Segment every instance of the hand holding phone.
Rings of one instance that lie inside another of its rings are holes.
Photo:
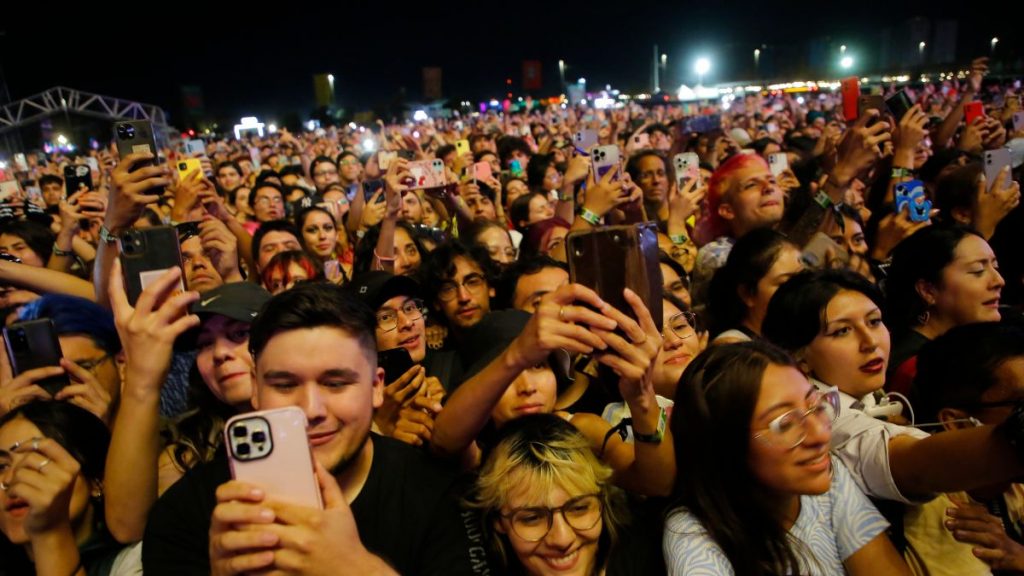
[[[177,230],[169,225],[142,229],[132,229],[125,232],[119,240],[120,250],[120,260],[123,274],[125,290],[130,304],[135,305],[143,290],[150,284],[160,279],[168,269],[176,267],[182,270],[178,286],[179,293],[185,290],[184,273]]]
[[[973,124],[977,119],[985,116],[983,103],[978,101],[972,101],[964,105],[965,122],[969,125]]]
[[[919,179],[897,184],[895,188],[895,203],[897,213],[903,211],[906,207],[910,221],[918,223],[927,222],[930,218],[930,214],[932,207],[932,202],[926,198],[924,190],[924,184]]]

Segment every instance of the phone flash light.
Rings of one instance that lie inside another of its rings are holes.
[[[3,161],[0,161],[0,170],[6,169],[7,167],[7,163]]]
[[[375,148],[375,142],[371,139],[366,139],[362,142],[362,146],[365,151],[373,151]]]
[[[420,136],[420,132],[418,131],[414,131],[412,134],[414,138],[419,138]]]

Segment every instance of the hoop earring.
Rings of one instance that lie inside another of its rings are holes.
[[[927,324],[930,319],[930,312],[927,310],[917,316],[917,321],[920,326]]]

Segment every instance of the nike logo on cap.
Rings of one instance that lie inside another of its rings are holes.
[[[221,297],[221,295],[217,295],[206,300],[201,301],[200,304],[201,307],[205,307],[209,305],[212,302],[216,300]]]

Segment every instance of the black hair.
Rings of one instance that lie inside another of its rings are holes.
[[[553,154],[537,154],[532,156],[529,163],[526,168],[526,174],[528,187],[534,191],[543,191],[543,187],[548,167],[554,166],[557,170],[557,168]]]
[[[50,257],[55,240],[55,236],[48,226],[36,221],[7,219],[0,221],[0,235],[9,235],[17,237],[23,240],[29,248],[33,252],[41,259],[44,268]]]
[[[112,355],[121,351],[122,347],[115,325],[113,315],[110,310],[83,298],[60,294],[47,294],[30,302],[23,307],[19,315],[20,321],[36,320],[46,318],[51,319],[57,336],[70,336],[79,335],[86,336],[105,352]]]
[[[670,182],[674,181],[674,171],[670,163],[661,152],[651,149],[645,149],[631,155],[626,164],[625,170],[630,176],[634,182],[638,182],[640,177],[640,164],[645,158],[656,157],[661,161],[665,169],[666,175]]]
[[[282,179],[286,176],[293,175],[301,178],[304,176],[303,167],[296,165],[288,165],[283,168],[279,171],[279,175]]]
[[[498,158],[496,153],[488,149],[485,149],[473,154],[475,162],[480,162],[484,160],[482,159],[488,155],[492,155]]]
[[[509,216],[513,226],[518,231],[522,233],[528,228],[529,224],[530,201],[535,197],[539,195],[547,199],[547,194],[540,192],[531,190],[531,192],[521,195],[514,200],[509,208]]]
[[[972,210],[978,193],[978,182],[983,174],[983,165],[979,162],[972,162],[964,166],[956,168],[944,175],[938,180],[935,190],[935,208],[939,208],[941,221],[952,224],[957,223],[952,214],[954,210]],[[986,183],[990,185],[994,183]]]
[[[38,180],[38,184],[40,188],[44,187],[49,184],[57,184],[63,186],[64,182],[62,177],[51,174],[45,174],[40,176]]]
[[[511,158],[513,153],[517,151],[521,152],[528,157],[532,155],[532,151],[526,141],[519,137],[513,136],[501,136],[496,142],[498,153],[503,168]]]
[[[250,194],[247,200],[251,209],[255,209],[255,202],[258,191],[265,188],[270,188],[276,190],[284,202],[287,196],[282,186],[273,182],[269,182],[265,180],[261,181],[257,180],[257,182],[251,189]]]
[[[656,123],[649,126],[645,131],[645,133],[650,134],[657,132],[661,132],[666,136],[671,137],[671,133],[669,129],[665,124],[660,123]]]
[[[762,327],[762,336],[780,347],[793,353],[808,345],[823,332],[826,311],[829,304],[838,293],[844,290],[858,292],[870,299],[879,308],[883,307],[884,301],[881,292],[860,274],[847,270],[816,270],[802,272],[792,277],[780,287],[770,301]]]
[[[728,330],[740,327],[748,312],[747,308],[740,295],[741,290],[752,294],[756,293],[758,284],[769,272],[775,263],[782,248],[793,243],[784,235],[770,228],[758,228],[738,239],[730,252],[726,264],[715,272],[709,285],[707,308],[711,333],[713,337]]]
[[[885,323],[895,333],[899,334],[919,324],[918,318],[930,308],[917,291],[917,283],[922,280],[937,286],[941,285],[942,271],[953,261],[956,248],[967,235],[981,236],[974,231],[964,226],[941,226],[933,225],[922,229],[900,242],[893,251],[885,287],[886,293]]]
[[[237,161],[233,160],[228,160],[218,164],[214,172],[215,175],[219,175],[220,170],[225,167],[230,167],[235,169],[239,177],[243,177],[243,171],[241,167]]]
[[[103,480],[105,463],[110,440],[110,433],[105,424],[96,416],[90,412],[68,402],[47,400],[36,400],[16,407],[0,418],[0,428],[18,417],[26,419],[38,428],[43,436],[54,440],[64,448],[79,464],[82,475],[88,480]]]
[[[532,257],[517,260],[506,267],[497,282],[495,308],[501,309],[514,307],[515,290],[520,279],[524,276],[536,274],[547,268],[556,268],[568,272],[568,266],[564,263],[545,255],[536,255]]]
[[[667,266],[675,272],[683,283],[688,291],[690,287],[690,275],[686,272],[684,267],[663,250],[659,250],[659,263]]]
[[[780,349],[763,340],[742,343],[711,346],[687,366],[676,389],[674,414],[671,422],[676,462],[685,462],[700,473],[677,474],[674,494],[679,505],[684,507],[699,520],[709,536],[719,547],[736,574],[752,575],[789,574],[799,566],[797,544],[789,537],[778,516],[778,496],[760,483],[750,469],[748,461],[752,439],[751,422],[760,392],[765,372],[769,365],[796,367],[791,357]]]
[[[252,242],[252,251],[254,260],[258,262],[259,258],[260,248],[263,239],[269,232],[285,232],[290,233],[295,237],[297,241],[301,242],[301,234],[294,224],[289,220],[281,219],[261,223],[259,227],[253,235]]]
[[[291,330],[325,327],[338,328],[358,340],[372,366],[376,366],[377,351],[375,335],[376,327],[376,317],[373,311],[358,297],[341,287],[329,282],[304,282],[270,299],[251,326],[249,346],[254,362],[274,335]]]
[[[435,152],[435,158],[444,160],[444,157],[456,151],[456,147],[451,144],[446,144],[437,148]]]
[[[1015,358],[1024,358],[1024,327],[1000,322],[985,322],[957,326],[925,345],[917,355],[916,373],[911,395],[919,421],[923,418],[928,422],[938,422],[938,412],[944,408],[958,408],[971,411],[989,389],[998,384],[996,373],[1003,364]]]
[[[353,274],[357,275],[360,273],[369,271],[374,260],[374,254],[380,235],[381,225],[375,225],[367,230],[363,237],[357,243],[354,250]],[[405,220],[400,219],[395,222],[396,232],[399,228],[405,230],[408,234],[419,253],[421,258],[421,267],[428,253],[425,249],[420,239],[420,233],[412,224]],[[340,229],[338,233],[344,233]]]
[[[193,362],[188,374],[188,410],[179,417],[175,426],[164,428],[162,434],[170,450],[174,465],[182,472],[189,470],[198,464],[211,461],[222,442],[222,430],[227,420],[237,413],[236,409],[217,398],[203,380],[197,364]]]
[[[317,165],[323,163],[328,163],[337,169],[339,164],[333,159],[327,156],[320,155],[314,158],[310,164],[309,168],[311,178],[316,169]]]
[[[432,305],[436,299],[442,284],[452,279],[456,273],[456,258],[461,257],[476,265],[481,271],[489,286],[495,286],[496,266],[485,249],[477,245],[469,246],[457,240],[452,239],[437,246],[424,261],[421,267],[420,283],[424,288],[424,292],[431,300]]]

